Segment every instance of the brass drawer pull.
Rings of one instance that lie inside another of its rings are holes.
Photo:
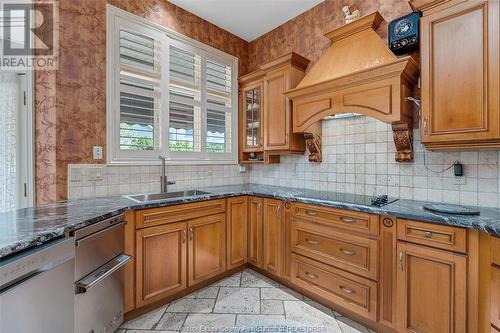
[[[344,292],[348,294],[356,294],[355,290],[353,290],[353,289],[341,286],[340,289]]]
[[[312,216],[318,216],[319,214],[320,213],[313,211],[307,210],[305,211],[307,215]]]
[[[319,242],[317,240],[313,240],[309,239],[306,238],[306,242],[312,245],[317,245]]]
[[[341,217],[340,220],[346,223],[355,223],[357,220],[353,218],[343,217]]]
[[[432,238],[433,237],[433,233],[429,231],[425,231],[427,232],[424,232],[424,237],[428,238]]]
[[[311,273],[309,272],[305,272],[305,275],[311,279],[318,280],[319,278],[319,276]]]
[[[345,254],[351,256],[355,256],[356,254],[356,252],[354,251],[345,250],[341,248],[340,251]]]

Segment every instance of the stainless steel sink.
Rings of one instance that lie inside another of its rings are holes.
[[[189,190],[187,191],[170,192],[164,193],[148,194],[134,195],[124,196],[138,203],[153,201],[180,198],[198,196],[210,194],[211,193],[207,192],[198,190]]]

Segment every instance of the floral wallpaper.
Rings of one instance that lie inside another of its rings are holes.
[[[362,16],[378,10],[387,22],[412,11],[407,0],[325,0],[324,2],[280,26],[268,33],[251,42],[249,48],[249,61],[248,65],[249,71],[257,70],[258,66],[282,55],[293,51],[311,60],[310,67],[318,60],[326,48],[331,45],[329,40],[323,35],[338,27],[344,25],[344,16],[341,8],[346,4],[354,5],[361,10]],[[378,31],[382,38],[387,38],[387,25],[382,25]]]
[[[308,58],[314,63],[331,43],[323,34],[343,24],[342,5],[355,4],[365,14],[378,9],[387,21],[409,12],[410,8],[406,0],[328,0],[250,43],[164,0],[59,0],[59,41],[60,55],[58,72],[36,72],[35,103],[36,191],[37,205],[67,198],[67,164],[97,163],[92,158],[92,146],[106,146],[106,4],[108,3],[153,21],[239,58],[239,72],[242,76],[260,65],[293,50]],[[386,34],[385,27],[381,27],[379,32],[383,38]]]
[[[54,72],[36,72],[35,104],[36,116],[35,124],[36,148],[36,203],[41,204],[67,198],[67,164],[96,163],[92,158],[92,146],[106,146],[106,4],[108,3],[153,21],[216,48],[220,49],[241,59],[239,71],[245,74],[248,54],[248,43],[232,34],[187,12],[164,0],[60,0],[59,5],[59,69]]]

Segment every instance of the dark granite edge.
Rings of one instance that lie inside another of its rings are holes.
[[[209,200],[223,199],[245,195],[251,195],[266,198],[276,199],[315,205],[368,213],[405,219],[411,219],[430,223],[434,223],[478,230],[495,236],[500,237],[500,226],[491,226],[472,221],[465,216],[459,216],[443,214],[437,214],[427,211],[405,210],[397,204],[406,201],[400,200],[397,202],[383,207],[379,207],[340,201],[307,197],[298,193],[272,192],[265,190],[261,191],[253,189],[238,190],[185,198],[162,200],[153,202],[139,203],[129,199],[130,203],[122,207],[92,218],[59,228],[54,228],[38,234],[28,239],[16,241],[0,248],[0,259],[12,254],[40,245],[62,236],[66,233],[74,231],[124,213],[128,210],[135,210],[164,207],[169,206]],[[301,191],[297,188],[296,192]]]

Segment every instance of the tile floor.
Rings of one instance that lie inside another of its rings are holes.
[[[341,333],[373,333],[373,332],[341,315],[251,270],[247,269],[185,297],[128,322],[124,323],[117,333],[138,333],[153,332],[157,333],[188,332],[314,332]]]

